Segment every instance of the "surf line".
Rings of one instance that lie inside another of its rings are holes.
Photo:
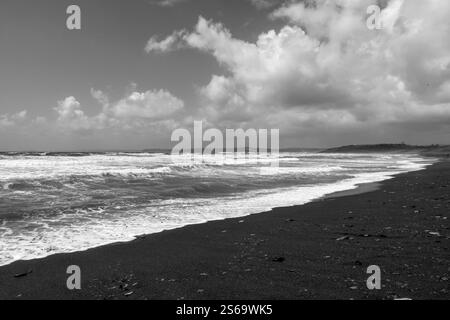
[[[188,129],[177,129],[173,131],[171,138],[171,142],[179,142],[172,149],[171,156],[175,156],[172,161],[176,162],[179,155],[190,155],[194,161],[198,160],[202,161],[209,158],[209,156],[221,154],[224,155],[223,160],[234,159],[238,153],[243,154],[247,157],[250,153],[257,154],[258,158],[262,160],[271,156],[272,160],[270,166],[273,168],[279,168],[280,133],[280,129],[255,129],[251,128],[246,130],[242,129],[226,129],[224,134],[221,130],[214,128],[210,128],[204,131],[202,121],[194,121],[194,126],[193,135]]]

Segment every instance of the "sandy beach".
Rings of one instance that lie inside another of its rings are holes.
[[[20,261],[0,268],[0,299],[394,299],[398,298],[421,299],[450,299],[450,293],[450,161],[436,163],[422,171],[406,173],[376,185],[366,185],[356,191],[338,194],[301,206],[282,208],[242,218],[207,223],[141,237],[132,242],[110,245],[82,252],[56,255],[33,261]],[[66,287],[66,270],[71,264],[81,267],[82,290],[70,292]],[[367,268],[371,265],[378,265],[381,270],[382,290],[368,290],[366,286]]]

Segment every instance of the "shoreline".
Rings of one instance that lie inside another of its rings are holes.
[[[220,219],[211,220],[197,223],[182,225],[178,227],[174,227],[173,229],[168,229],[157,232],[150,233],[134,236],[134,239],[121,241],[110,242],[94,246],[89,248],[77,250],[69,252],[52,253],[42,257],[26,259],[20,259],[4,265],[0,265],[0,269],[16,263],[23,263],[42,260],[57,255],[64,255],[77,253],[81,253],[110,246],[133,243],[133,242],[149,236],[155,234],[163,233],[182,229],[187,227],[200,225],[215,222],[240,219],[259,214],[271,213],[273,210],[285,208],[292,208],[305,205],[312,202],[320,201],[327,199],[342,197],[361,194],[368,192],[377,190],[383,182],[392,179],[397,175],[405,173],[393,174],[392,178],[387,179],[380,182],[370,182],[358,184],[353,188],[340,191],[335,191],[312,200],[304,204],[300,204],[289,206],[285,206],[275,207],[269,210],[250,214],[242,216]],[[420,170],[425,170],[425,168]]]
[[[363,204],[371,203],[393,193],[415,202],[418,193],[425,193],[427,189],[407,190],[401,180],[414,181],[419,177],[431,183],[438,178],[449,181],[449,162],[438,162],[423,170],[399,174],[385,181],[360,185],[355,189],[334,193],[303,205],[278,208],[266,212],[243,217],[212,221],[139,237],[135,241],[114,243],[80,252],[59,254],[36,260],[18,261],[0,268],[0,299],[34,299],[296,299],[405,298],[450,298],[445,286],[434,295],[416,286],[416,290],[402,284],[398,286],[399,293],[385,291],[392,287],[391,283],[385,283],[386,288],[376,292],[365,289],[366,267],[372,263],[361,258],[351,262],[338,263],[333,267],[330,262],[336,260],[341,262],[359,255],[362,246],[378,260],[378,255],[389,257],[382,251],[388,249],[381,244],[387,241],[399,241],[398,245],[406,247],[412,252],[419,233],[416,229],[413,237],[403,244],[402,238],[388,236],[394,226],[381,227],[385,222],[379,220],[379,215],[363,214],[359,218],[353,216]],[[433,220],[414,214],[414,219],[420,218],[421,222],[438,222],[444,226],[430,249],[448,253],[448,219]],[[67,278],[66,268],[71,265],[79,265],[82,271],[83,290],[70,292],[65,286]],[[449,204],[445,203],[433,208],[442,218],[447,217]],[[441,271],[433,276],[448,279],[449,269],[440,266]],[[419,283],[429,290],[435,290],[429,279]],[[411,255],[415,260],[423,258],[425,249],[420,249],[420,254]],[[450,259],[441,255],[427,258],[445,260],[450,266]],[[382,201],[382,208],[401,200]],[[343,209],[352,218],[340,220]],[[435,266],[423,268],[423,272],[434,272]],[[271,291],[264,289],[270,284],[279,288]],[[403,264],[412,258],[408,256],[398,260]],[[355,221],[363,223],[358,232],[352,232],[358,228]],[[327,264],[330,272],[320,272]],[[377,231],[370,233],[368,229],[376,227]],[[375,207],[366,211],[380,211]],[[400,226],[409,223],[407,218]],[[340,242],[335,239],[348,237]],[[429,193],[428,197],[439,197]],[[442,198],[448,202],[448,195]],[[13,277],[21,274],[27,274],[21,277]],[[396,191],[385,191],[392,188]]]
[[[101,243],[87,247],[65,252],[55,252],[40,256],[24,259],[15,260],[9,263],[2,265],[0,263],[0,268],[5,267],[18,262],[23,262],[41,260],[55,255],[80,253],[105,247],[112,245],[125,244],[130,243],[150,235],[176,230],[182,229],[186,227],[199,225],[213,222],[224,221],[232,219],[242,219],[246,217],[258,214],[267,213],[280,208],[291,208],[305,205],[312,202],[320,201],[324,199],[348,196],[362,194],[368,192],[377,190],[383,182],[390,180],[401,174],[424,170],[440,160],[434,158],[434,161],[420,169],[415,169],[411,171],[393,173],[380,180],[369,182],[357,182],[353,181],[361,177],[350,178],[337,182],[340,183],[348,182],[352,181],[352,185],[345,189],[330,192],[309,200],[307,202],[298,204],[277,206],[256,212],[224,218],[220,218],[187,224],[183,224],[178,226],[149,233],[137,234],[132,236],[132,239],[114,241]],[[380,174],[386,174],[386,172],[380,172]]]

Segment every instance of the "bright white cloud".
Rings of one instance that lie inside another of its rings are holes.
[[[79,103],[73,96],[65,98],[65,99],[58,102],[58,106],[54,109],[58,114],[58,119],[62,121],[64,121],[79,118],[85,118],[84,112],[80,109],[80,103]]]
[[[68,97],[58,102],[58,106],[54,109],[58,115],[57,120],[57,124],[60,130],[67,131],[78,131],[82,132],[107,129],[130,130],[138,129],[146,126],[159,125],[169,117],[173,117],[176,112],[181,111],[184,107],[184,102],[165,90],[140,92],[133,92],[125,97],[116,102],[111,103],[109,97],[101,91],[92,89],[91,93],[94,99],[98,101],[102,107],[102,111],[93,116],[86,115],[82,108],[80,103],[73,97]],[[40,119],[40,124],[44,119]]]
[[[156,120],[166,118],[181,110],[184,106],[184,102],[174,96],[165,90],[160,90],[158,91],[148,91],[143,93],[135,92],[110,107],[110,112],[117,118],[140,118]]]
[[[58,116],[57,120],[57,124],[64,130],[70,129],[76,131],[89,130],[95,127],[95,123],[94,118],[90,118],[86,116],[83,110],[81,110],[81,104],[75,99],[76,98],[72,96],[58,102],[58,106],[54,108]]]
[[[450,43],[448,39],[450,32],[450,2],[445,0],[435,0],[428,2],[417,0],[389,0],[382,12],[381,19],[385,28],[381,30],[368,30],[366,23],[368,5],[376,4],[375,0],[352,1],[348,0],[316,0],[312,6],[310,2],[289,2],[276,10],[270,16],[275,19],[283,19],[288,22],[281,30],[262,33],[254,43],[236,39],[224,25],[201,18],[191,33],[184,33],[170,47],[188,46],[211,54],[226,70],[228,75],[213,75],[209,84],[200,90],[203,103],[200,115],[218,123],[235,120],[237,125],[244,123],[269,124],[291,130],[297,128],[316,130],[314,128],[361,129],[376,125],[382,131],[384,125],[409,125],[413,123],[433,123],[450,124]]]

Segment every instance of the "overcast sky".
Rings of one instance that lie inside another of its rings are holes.
[[[414,143],[450,143],[450,0],[382,0],[382,30],[370,30],[366,24],[368,6],[378,1],[326,0],[291,1],[273,0],[70,0],[1,0],[0,5],[0,150],[94,150],[164,148],[171,147],[170,137],[173,130],[179,128],[192,129],[194,120],[204,120],[205,126],[220,128],[279,128],[282,147],[321,147],[360,143],[403,142]],[[70,31],[66,29],[66,9],[72,3],[81,7],[82,29]]]

